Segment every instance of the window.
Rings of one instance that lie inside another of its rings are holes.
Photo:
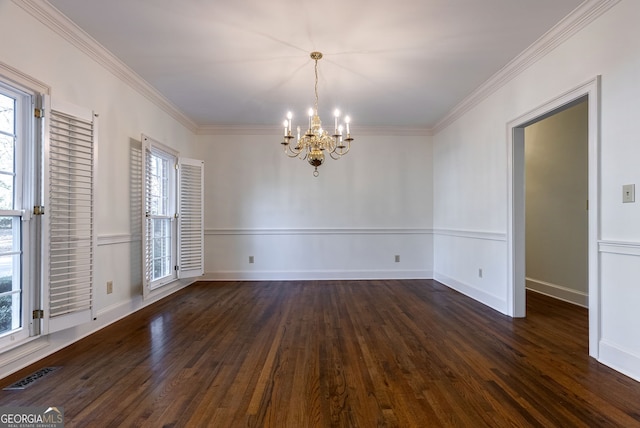
[[[143,293],[146,297],[150,292],[179,278],[187,278],[202,275],[204,271],[203,260],[203,245],[204,241],[203,226],[203,162],[198,160],[179,158],[178,153],[143,134],[143,167],[144,175],[143,198],[143,235],[144,239],[143,250]]]
[[[0,350],[20,345],[30,338],[60,330],[90,321],[94,316],[93,292],[95,247],[94,204],[96,148],[96,117],[91,110],[59,102],[52,109],[48,108],[49,87],[1,63],[0,64]]]
[[[0,348],[13,345],[30,336],[31,317],[36,293],[36,284],[30,281],[30,271],[36,255],[30,250],[29,239],[34,223],[31,216],[33,196],[35,189],[31,187],[35,181],[34,154],[36,147],[34,132],[36,124],[32,108],[37,96],[0,79]]]
[[[175,190],[177,157],[167,149],[161,150],[156,142],[145,149],[146,155],[145,173],[146,177],[145,184],[146,196],[145,200],[146,246],[146,252],[145,257],[147,264],[145,273],[151,290],[176,278],[175,265],[175,253],[172,249],[176,240],[176,233],[175,219],[177,207]]]

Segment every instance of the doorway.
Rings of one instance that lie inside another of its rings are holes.
[[[600,77],[596,78],[572,90],[565,93],[507,124],[508,154],[508,227],[507,234],[508,256],[508,307],[510,315],[516,317],[526,317],[526,233],[525,154],[525,128],[540,121],[586,101],[588,105],[588,197],[589,202],[588,221],[588,282],[589,336],[589,355],[598,359],[598,344],[600,335],[599,292],[599,270],[597,244],[599,235],[598,224],[599,191],[598,187],[599,167],[599,97]]]
[[[575,105],[555,111],[553,115],[525,127],[525,262],[526,288],[582,307],[588,306],[588,98],[583,96]]]

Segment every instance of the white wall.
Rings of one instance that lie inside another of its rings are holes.
[[[601,211],[599,275],[601,318],[598,354],[600,361],[640,380],[640,289],[640,203],[622,204],[622,184],[640,183],[640,146],[635,138],[640,101],[640,27],[636,24],[640,11],[640,1],[623,0],[611,9],[526,69],[434,136],[434,277],[504,312],[507,307],[507,158],[507,123],[601,74],[602,78],[601,104],[600,205],[591,208]],[[491,282],[474,274],[476,266],[491,274]],[[488,260],[486,253],[496,256]]]
[[[587,207],[588,191],[588,103],[584,101],[525,128],[526,212],[526,288],[583,306],[588,306],[588,215]]]
[[[97,313],[97,320],[81,326],[54,334],[0,355],[0,377],[12,372],[149,303],[142,301],[141,295],[140,186],[139,165],[135,165],[140,155],[140,137],[143,132],[175,148],[185,155],[196,156],[195,134],[125,82],[11,1],[0,0],[0,26],[5,37],[0,45],[0,61],[51,87],[51,102],[64,101],[99,113],[96,221],[98,244],[96,261],[94,302]],[[113,294],[106,295],[106,281],[113,281]],[[174,285],[173,290],[185,285],[180,283]]]
[[[205,230],[206,276],[213,279],[431,278],[432,274],[432,193],[431,144],[429,136],[384,136],[358,135],[358,128],[353,125],[354,140],[350,153],[338,160],[328,160],[318,169],[319,177],[312,176],[313,168],[303,160],[287,158],[282,151],[279,135],[264,135],[200,136],[206,165]],[[255,264],[249,264],[248,256],[254,256]],[[395,255],[400,255],[400,263],[395,263]]]

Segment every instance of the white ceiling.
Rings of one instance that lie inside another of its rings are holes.
[[[292,110],[297,118],[294,123],[304,124],[305,113],[314,101],[314,63],[309,57],[310,51],[319,50],[325,55],[319,63],[319,114],[327,122],[335,106],[351,114],[354,126],[369,125],[396,127],[431,128],[470,93],[577,7],[581,0],[350,0],[139,0],[48,0],[57,8],[169,99],[183,113],[200,126],[264,126],[281,124],[287,110]]]

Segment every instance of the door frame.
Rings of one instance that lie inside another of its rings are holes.
[[[600,294],[598,244],[600,237],[600,123],[600,98],[601,76],[596,77],[556,97],[507,123],[508,179],[508,207],[507,242],[508,249],[507,302],[509,315],[516,317],[526,317],[525,264],[525,191],[524,128],[576,104],[588,98],[588,196],[589,200],[588,223],[588,271],[589,349],[589,355],[598,359],[598,346],[601,334]]]

